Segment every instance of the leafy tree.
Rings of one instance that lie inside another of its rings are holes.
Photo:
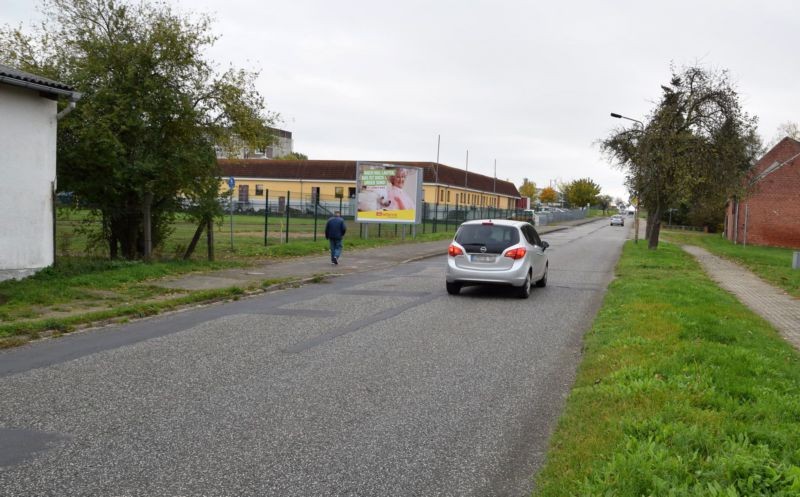
[[[662,87],[662,95],[647,124],[633,128],[616,130],[602,142],[602,148],[610,160],[626,171],[628,187],[648,210],[647,236],[649,248],[654,249],[658,247],[661,219],[670,207],[683,203],[689,205],[708,202],[711,208],[722,211],[725,199],[742,189],[744,175],[751,168],[761,151],[761,144],[756,132],[756,120],[742,111],[737,94],[726,72],[716,72],[697,67],[690,67],[679,73],[674,71],[669,85]]]
[[[584,207],[596,203],[601,190],[599,185],[589,178],[583,178],[568,183],[564,185],[562,190],[568,202],[574,207]]]
[[[522,196],[530,199],[531,204],[535,203],[537,196],[537,189],[535,184],[527,179],[529,178],[523,178],[523,184],[520,186],[519,191]]]
[[[557,202],[558,198],[558,192],[552,187],[549,186],[542,189],[540,193],[539,198],[542,203],[553,203]]]
[[[604,216],[613,201],[611,195],[598,195],[596,202],[599,208],[602,209]]]
[[[277,159],[282,160],[308,160],[308,156],[304,154],[297,152],[292,152],[290,153],[280,157],[275,158]]]
[[[255,147],[267,145],[270,136],[267,128],[277,116],[264,113],[264,100],[253,87],[256,74],[231,68],[220,75],[202,53],[215,42],[209,16],[184,16],[173,12],[166,4],[133,3],[126,0],[44,0],[41,7],[46,20],[29,34],[9,26],[0,30],[0,58],[13,66],[72,84],[84,95],[70,119],[60,122],[58,132],[58,182],[61,189],[72,191],[95,208],[101,218],[111,257],[135,258],[149,253],[145,219],[152,220],[152,245],[160,244],[168,234],[171,221],[181,198],[196,206],[207,206],[196,215],[205,220],[212,218],[219,184],[214,145],[224,144],[234,136]]]

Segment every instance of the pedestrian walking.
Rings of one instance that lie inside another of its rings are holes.
[[[325,231],[325,237],[330,243],[331,263],[338,266],[338,260],[341,255],[342,249],[343,248],[342,241],[346,232],[346,226],[344,221],[340,214],[340,211],[335,211],[333,216],[327,220]]]

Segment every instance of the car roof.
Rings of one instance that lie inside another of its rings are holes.
[[[512,226],[518,228],[525,225],[531,225],[526,221],[522,221],[499,219],[481,219],[479,220],[472,220],[462,223],[462,226],[469,225],[481,225],[485,223],[491,223],[495,225],[504,226]]]

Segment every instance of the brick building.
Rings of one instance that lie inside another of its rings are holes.
[[[745,197],[729,201],[726,212],[725,233],[727,238],[735,243],[800,248],[800,141],[787,137],[782,140],[765,154],[756,164],[748,181],[751,187],[749,192]]]

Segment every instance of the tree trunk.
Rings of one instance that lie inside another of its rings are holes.
[[[144,198],[142,211],[143,219],[143,225],[144,247],[143,253],[145,260],[150,261],[152,254],[152,245],[153,247],[152,238],[151,213],[151,207],[153,198],[153,194],[150,192],[146,192]]]
[[[109,243],[110,259],[115,260],[119,257],[118,248],[118,241],[116,235],[112,232],[109,237]]]
[[[648,224],[647,229],[648,249],[654,250],[658,247],[661,224],[661,219],[662,207],[656,207],[652,212],[648,210]]]
[[[649,240],[651,235],[652,229],[653,225],[654,227],[655,221],[653,216],[654,214],[654,210],[650,209],[647,214],[645,238]]]
[[[188,260],[191,256],[195,249],[203,230],[208,222],[204,219],[199,222],[199,224],[194,235],[183,257],[183,260]]]
[[[208,260],[214,262],[214,241],[213,222],[213,218],[209,218],[207,221],[208,225],[207,226],[207,242],[208,256]]]

